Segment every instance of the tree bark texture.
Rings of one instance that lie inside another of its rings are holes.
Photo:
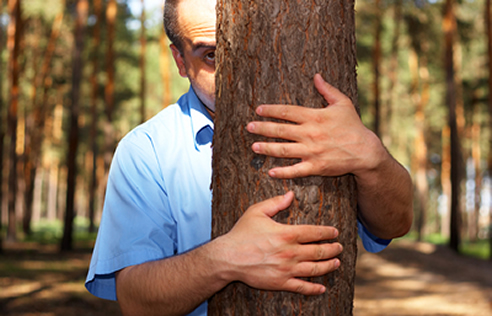
[[[356,254],[357,227],[356,222],[356,190],[354,178],[350,176],[333,178],[323,177],[312,177],[289,180],[272,179],[266,174],[271,167],[290,165],[298,161],[293,159],[281,159],[257,155],[252,152],[251,145],[261,138],[250,134],[245,130],[246,124],[253,120],[262,120],[253,112],[260,104],[293,104],[319,108],[325,107],[326,103],[316,90],[313,83],[313,77],[317,72],[351,98],[355,105],[357,100],[354,13],[354,1],[318,0],[314,1],[246,0],[232,1],[219,0],[217,7],[216,94],[216,112],[213,157],[213,213],[212,234],[214,238],[228,232],[250,205],[291,190],[295,192],[295,200],[291,206],[274,217],[276,221],[293,225],[302,224],[328,225],[337,227],[341,233],[337,240],[345,247],[340,257],[342,264],[338,270],[325,276],[309,279],[328,286],[324,295],[310,297],[286,292],[272,292],[256,290],[238,282],[231,284],[214,296],[209,303],[209,315],[352,315]]]

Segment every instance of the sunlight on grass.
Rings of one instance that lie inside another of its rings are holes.
[[[487,260],[490,258],[490,249],[488,240],[482,239],[475,242],[471,242],[468,240],[463,240],[460,246],[460,253],[466,256],[472,257],[480,259]],[[423,241],[436,245],[447,245],[449,240],[438,233],[434,233],[428,235],[423,238]],[[414,230],[399,240],[406,240],[417,241],[417,234]]]
[[[32,233],[30,236],[26,236],[21,241],[30,242],[37,242],[41,244],[57,244],[61,240],[63,233],[63,222],[59,220],[52,221],[42,220],[36,223],[33,223],[32,228]],[[95,240],[97,233],[89,233],[88,230],[89,224],[89,220],[85,218],[81,217],[76,217],[74,220],[74,237],[73,235],[75,241],[91,241]]]

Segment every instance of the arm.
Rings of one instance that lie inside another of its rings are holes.
[[[332,259],[342,251],[340,243],[312,244],[314,242],[334,239],[337,235],[337,230],[331,227],[309,226],[302,225],[296,226],[279,224],[270,218],[291,204],[294,194],[290,192],[283,196],[279,196],[251,206],[240,219],[230,232],[196,249],[184,254],[123,269],[116,275],[117,297],[124,315],[181,315],[190,312],[216,292],[232,281],[240,281],[258,289],[291,291],[307,295],[321,294],[326,290],[323,285],[311,283],[297,278],[323,275],[338,268],[340,264],[339,259]]]
[[[363,125],[349,98],[323,80],[319,74],[314,77],[314,84],[330,106],[323,109],[315,109],[296,106],[280,105],[264,105],[257,108],[257,114],[266,117],[286,120],[297,124],[289,124],[269,122],[251,122],[247,127],[249,132],[268,137],[285,139],[293,142],[288,143],[258,142],[251,147],[256,153],[283,158],[301,158],[301,162],[292,166],[276,168],[269,171],[270,176],[280,178],[293,178],[313,175],[330,176],[338,176],[346,174],[354,174],[357,182],[358,192],[359,218],[372,233],[380,238],[389,239],[404,235],[410,228],[413,216],[412,203],[412,184],[408,173],[386,150],[377,136]]]

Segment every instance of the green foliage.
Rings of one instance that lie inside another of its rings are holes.
[[[33,224],[32,231],[32,235],[24,237],[23,241],[28,242],[37,242],[41,244],[58,244],[62,236],[63,232],[63,222],[59,220],[53,221],[42,220]],[[88,233],[88,229],[89,223],[87,218],[79,217],[74,218],[74,239],[76,242],[81,241],[94,241],[96,237],[96,233]]]

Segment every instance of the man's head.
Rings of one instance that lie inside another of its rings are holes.
[[[164,11],[164,24],[166,32],[172,43],[171,46],[172,53],[178,67],[180,75],[188,78],[195,92],[199,98],[207,107],[213,111],[215,110],[215,48],[216,44],[215,33],[215,23],[216,19],[215,8],[216,0],[166,0]]]

